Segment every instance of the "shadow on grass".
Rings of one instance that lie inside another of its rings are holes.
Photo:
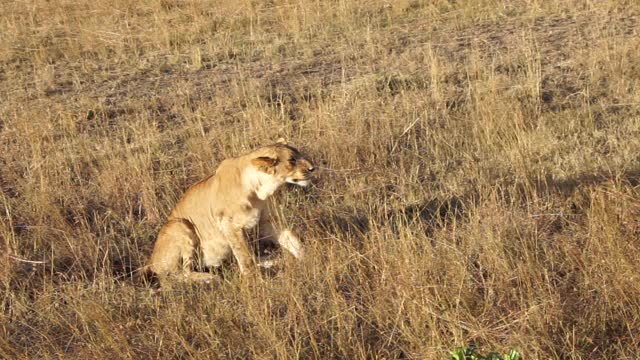
[[[536,192],[546,194],[555,193],[559,193],[565,196],[570,196],[578,187],[598,185],[609,182],[621,183],[633,187],[640,185],[640,168],[636,169],[628,170],[618,174],[614,174],[602,172],[594,174],[584,174],[566,179],[560,180],[555,180],[548,176],[541,180],[535,182]]]

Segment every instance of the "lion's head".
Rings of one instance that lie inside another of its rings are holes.
[[[293,147],[288,145],[282,138],[276,143],[262,148],[255,151],[252,157],[252,163],[258,170],[276,177],[281,181],[305,187],[310,184],[312,174],[315,170],[313,163],[301,154],[298,150]]]

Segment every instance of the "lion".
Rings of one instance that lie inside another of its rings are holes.
[[[222,161],[214,174],[195,184],[188,189],[171,212],[159,233],[146,269],[159,278],[161,285],[168,279],[183,276],[183,279],[208,281],[214,278],[212,273],[194,271],[194,268],[218,268],[231,253],[236,260],[241,274],[252,273],[258,264],[254,259],[243,233],[257,226],[261,237],[272,239],[299,260],[305,253],[299,239],[292,231],[278,228],[271,216],[267,200],[280,186],[286,183],[307,187],[311,181],[311,176],[315,169],[314,165],[296,149],[280,139],[274,144],[263,147],[241,156]]]

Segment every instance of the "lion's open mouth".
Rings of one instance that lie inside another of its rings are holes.
[[[286,182],[304,187],[308,186],[310,183],[311,182],[310,179],[306,178],[300,178],[302,179],[294,178],[288,178],[287,177]]]

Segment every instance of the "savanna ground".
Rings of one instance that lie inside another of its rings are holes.
[[[0,358],[380,358],[445,359],[453,347],[475,343],[482,351],[518,349],[528,359],[636,359],[640,348],[640,47],[639,3],[632,1],[356,1],[190,1],[186,0],[48,1],[1,1],[0,7]],[[287,188],[278,194],[282,220],[303,236],[309,258],[298,264],[287,254],[280,272],[252,282],[239,277],[233,261],[216,284],[178,287],[157,293],[131,275],[144,264],[162,222],[184,189],[212,172],[221,160],[282,137],[311,156],[320,168],[319,178],[311,190]]]

